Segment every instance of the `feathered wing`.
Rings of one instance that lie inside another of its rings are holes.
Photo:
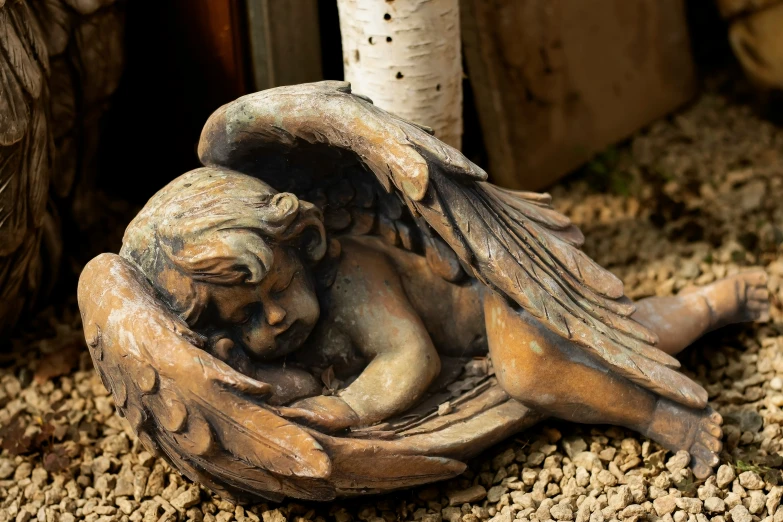
[[[82,313],[86,340],[96,368],[105,385],[113,394],[118,411],[125,416],[147,447],[166,457],[193,480],[209,485],[223,494],[239,499],[265,498],[279,500],[286,496],[316,500],[329,500],[336,494],[327,480],[333,465],[321,445],[302,428],[277,416],[263,401],[271,387],[235,371],[199,348],[201,341],[181,320],[163,308],[140,272],[119,256],[105,253],[90,262],[81,274],[78,291],[79,306]]]
[[[48,120],[48,56],[39,25],[25,2],[6,2],[0,9],[0,302],[0,331],[12,325],[25,303],[35,292],[41,274],[39,256],[42,228],[45,221],[51,162],[51,139]]]
[[[281,418],[264,400],[271,392],[271,386],[241,374],[203,350],[204,340],[162,305],[141,272],[124,259],[114,254],[102,254],[88,263],[79,279],[78,296],[87,345],[102,383],[112,392],[115,404],[147,448],[163,456],[189,478],[239,502],[263,498],[280,502],[286,496],[309,500],[329,500],[340,494],[386,490],[454,477],[464,471],[464,464],[450,458],[427,455],[426,448],[382,448],[369,441],[348,441],[312,431]],[[513,417],[503,424],[519,425],[520,421]]]
[[[692,408],[706,405],[707,393],[697,384],[676,370],[679,362],[654,347],[656,336],[630,317],[635,308],[624,295],[622,282],[579,250],[583,236],[568,219],[551,208],[548,195],[509,191],[485,183],[486,173],[454,149],[437,140],[424,128],[380,110],[364,97],[351,94],[350,85],[341,81],[319,83],[277,88],[243,97],[217,110],[206,123],[199,146],[200,159],[205,165],[224,167],[260,177],[278,189],[292,191],[322,207],[328,230],[345,233],[377,233],[409,249],[420,249],[444,277],[456,279],[463,269],[504,295],[562,337],[570,339],[626,377],[644,387]]]
[[[115,0],[13,0],[0,3],[0,333],[11,328],[20,314],[54,283],[62,247],[55,212],[46,213],[50,194],[60,198],[70,196],[77,179],[94,167],[99,116],[104,111],[107,99],[117,86],[122,66],[122,9],[111,5]],[[77,194],[77,204],[83,195],[83,190]]]

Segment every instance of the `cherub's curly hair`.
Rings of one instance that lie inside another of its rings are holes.
[[[120,254],[139,268],[162,295],[171,307],[191,324],[197,320],[208,299],[208,292],[205,283],[228,285],[259,282],[265,277],[273,262],[273,251],[270,245],[290,245],[299,248],[308,262],[316,263],[325,256],[327,245],[322,216],[318,208],[290,193],[280,193],[258,179],[226,169],[200,168],[178,177],[153,196],[126,229]]]

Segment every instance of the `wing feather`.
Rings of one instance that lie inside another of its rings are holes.
[[[253,496],[255,485],[265,492],[321,500],[334,498],[334,490],[326,480],[332,472],[331,460],[317,441],[304,429],[279,417],[260,398],[270,392],[270,386],[242,375],[194,345],[203,341],[155,300],[151,288],[136,269],[117,255],[105,254],[89,262],[80,279],[78,293],[88,346],[102,380],[113,393],[117,407],[151,449],[161,450],[176,465],[197,474],[195,480],[204,475],[220,481],[235,496]]]
[[[42,67],[41,63],[37,61],[30,42],[25,42],[19,33],[20,26],[25,30],[25,22],[20,20],[14,10],[20,8],[20,2],[16,2],[5,8],[0,8],[0,51],[4,54],[5,58],[24,89],[31,97],[37,99],[41,93],[45,72],[48,66],[48,59],[46,55],[41,56],[47,65]],[[26,29],[23,34],[26,38],[33,31]]]
[[[595,306],[577,288],[573,288],[544,262],[547,249],[530,234],[512,237],[514,232],[526,231],[526,222],[520,227],[503,226],[492,210],[492,206],[502,206],[502,202],[481,196],[481,186],[466,187],[434,170],[430,175],[430,190],[448,202],[452,223],[429,221],[433,228],[458,252],[463,249],[462,259],[476,268],[486,282],[508,296],[522,308],[560,335],[571,339],[630,379],[673,400],[695,407],[703,407],[707,398],[703,389],[685,376],[671,369],[678,366],[678,362],[653,346],[655,335],[625,315]],[[530,245],[537,245],[538,251],[530,249]],[[428,213],[420,208],[425,219]]]
[[[573,341],[624,376],[659,394],[692,407],[704,407],[707,397],[703,388],[675,370],[680,363],[655,347],[656,335],[631,318],[635,306],[624,295],[622,282],[579,250],[585,237],[569,219],[552,208],[550,195],[507,190],[484,183],[487,174],[458,152],[415,125],[379,109],[363,98],[351,95],[349,83],[323,82],[314,84],[278,88],[246,96],[216,111],[205,125],[199,146],[200,159],[205,165],[225,167],[260,177],[278,187],[277,181],[294,179],[293,191],[303,195],[314,187],[327,187],[338,179],[354,178],[361,167],[372,172],[385,192],[395,192],[403,204],[389,205],[385,194],[374,203],[377,214],[373,230],[395,244],[402,241],[406,248],[419,248],[435,270],[457,280],[449,268],[456,264],[439,255],[431,238],[439,236],[454,253],[463,269],[507,297],[559,335]],[[295,176],[267,165],[276,164],[273,158],[284,158],[300,167]],[[327,163],[316,161],[327,156],[322,149],[337,151]],[[416,229],[420,234],[415,242],[411,235]]]
[[[10,2],[0,8],[0,256],[9,256],[20,246],[24,238],[42,225],[45,215],[51,160],[51,144],[46,116],[48,99],[44,83],[48,72],[48,57],[39,26],[24,2]]]
[[[71,15],[68,8],[62,0],[38,0],[30,2],[28,8],[35,12],[35,18],[41,27],[41,36],[46,39],[46,46],[50,56],[55,56],[61,54],[66,48],[70,34],[72,22]]]
[[[11,62],[6,57],[5,52],[0,51],[0,97],[0,142],[0,146],[9,146],[15,144],[23,137],[27,127],[30,115],[29,103],[23,89],[22,85],[14,72]],[[7,25],[7,20],[3,21],[3,11],[0,7],[0,26]]]

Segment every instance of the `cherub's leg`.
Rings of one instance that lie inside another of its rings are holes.
[[[585,354],[581,348],[551,332],[539,322],[527,314],[512,310],[503,299],[493,293],[488,293],[484,300],[489,348],[498,380],[509,395],[530,407],[566,420],[583,423],[604,423],[621,425],[636,430],[673,450],[688,450],[693,457],[694,472],[699,476],[708,476],[718,461],[717,453],[721,450],[721,417],[710,409],[694,410],[661,398],[613,372],[607,367]]]
[[[768,318],[769,298],[766,273],[761,268],[736,275],[673,297],[656,297],[644,299],[636,303],[637,309],[633,318],[653,331],[659,336],[658,348],[672,355],[677,354],[705,333],[729,324],[764,319]]]

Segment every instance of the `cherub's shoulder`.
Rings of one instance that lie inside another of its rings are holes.
[[[370,244],[350,238],[341,238],[342,247],[337,267],[334,282],[329,289],[332,305],[345,309],[354,307],[358,305],[370,306],[374,303],[379,304],[384,300],[394,299],[403,292],[397,267],[386,253]]]
[[[350,237],[340,239],[342,249],[338,265],[338,274],[352,279],[369,281],[379,278],[386,278],[397,275],[397,269],[392,259],[383,249],[378,247],[373,243]]]

